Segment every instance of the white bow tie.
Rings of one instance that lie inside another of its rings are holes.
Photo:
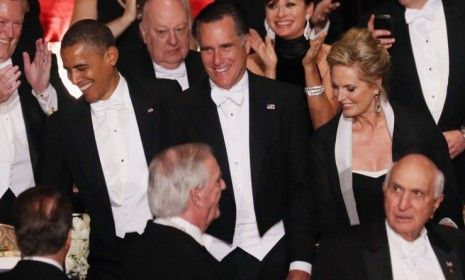
[[[211,91],[211,97],[215,104],[219,107],[223,104],[228,101],[230,101],[234,103],[239,106],[241,105],[244,97],[244,91],[243,87],[236,87],[230,90],[225,90],[217,87],[213,87]]]
[[[424,18],[431,21],[435,18],[434,17],[433,11],[424,9],[423,10],[413,9],[406,9],[405,14],[405,19],[407,24],[409,24],[420,18]]]
[[[101,100],[90,104],[91,106],[92,113],[98,116],[102,115],[106,112],[112,110],[122,110],[125,108],[124,103],[122,99],[114,96],[113,96],[109,98],[111,99],[105,100]]]
[[[184,77],[186,74],[184,70],[180,67],[179,68],[172,70],[165,69],[161,68],[156,70],[157,78],[161,78],[176,79]]]

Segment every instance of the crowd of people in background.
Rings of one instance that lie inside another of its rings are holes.
[[[22,260],[9,272],[0,274],[0,279],[68,279],[62,266],[71,241],[71,214],[76,194],[91,219],[87,279],[465,279],[465,235],[464,229],[465,168],[465,78],[465,4],[460,0],[416,0],[354,1],[353,5],[329,0],[265,0],[262,4],[227,0],[211,1],[193,19],[189,0],[76,0],[70,27],[61,40],[60,56],[68,78],[83,94],[77,99],[70,95],[60,79],[56,56],[49,50],[38,21],[38,2],[33,0],[0,0],[0,223],[14,225]]]

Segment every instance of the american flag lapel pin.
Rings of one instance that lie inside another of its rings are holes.
[[[450,274],[454,273],[454,266],[452,262],[450,261],[446,261],[446,265],[447,269]]]
[[[154,110],[153,108],[149,108],[147,111],[147,113],[151,113],[155,111]]]
[[[266,109],[269,110],[275,110],[276,107],[275,104],[267,104]]]

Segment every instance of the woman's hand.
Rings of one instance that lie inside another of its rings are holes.
[[[303,59],[302,62],[303,65],[305,70],[318,69],[317,63],[317,59],[320,52],[322,46],[326,37],[327,33],[323,33],[318,35],[315,39],[311,40],[309,40],[310,46],[310,47]]]
[[[249,32],[250,36],[251,47],[255,52],[258,56],[262,62],[264,67],[264,75],[267,77],[275,77],[276,73],[277,57],[274,48],[274,41],[267,36],[266,36],[264,41],[256,30],[250,28]]]

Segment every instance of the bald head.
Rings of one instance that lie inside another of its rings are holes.
[[[431,160],[424,156],[419,154],[412,154],[404,157],[394,165],[386,178],[384,189],[384,203],[387,222],[394,231],[408,241],[413,241],[417,239],[426,222],[433,217],[435,211],[439,206],[443,198],[442,194],[444,182],[444,177],[442,173]]]

